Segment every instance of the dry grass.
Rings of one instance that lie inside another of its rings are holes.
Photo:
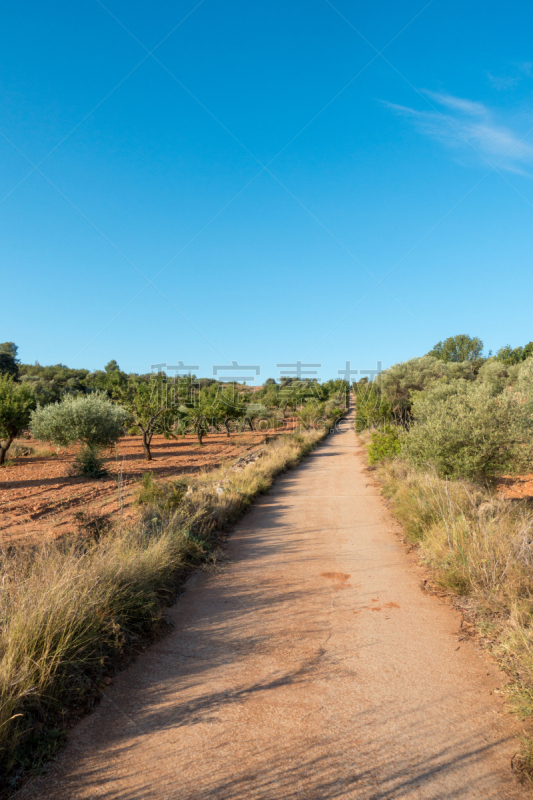
[[[117,527],[92,540],[85,537],[66,543],[50,543],[31,550],[2,552],[0,559],[0,738],[1,766],[6,788],[16,789],[20,776],[48,759],[63,739],[66,718],[78,709],[81,714],[99,693],[99,682],[123,650],[140,637],[150,637],[157,627],[162,605],[173,598],[178,581],[191,567],[208,559],[218,542],[218,532],[236,520],[258,493],[266,491],[278,473],[294,465],[323,438],[323,431],[284,436],[264,448],[264,456],[238,473],[228,465],[189,481],[189,486],[144,482],[142,516],[134,527]]]
[[[402,523],[407,538],[418,546],[421,557],[433,570],[437,583],[446,589],[462,596],[468,595],[473,608],[472,619],[488,646],[514,678],[509,695],[513,708],[523,717],[533,716],[533,507],[526,501],[504,500],[493,489],[476,486],[465,481],[449,481],[441,479],[432,471],[417,471],[403,462],[396,460],[381,464],[380,471],[384,493],[392,502],[394,513]],[[523,773],[533,771],[533,741],[526,738],[516,762]]]

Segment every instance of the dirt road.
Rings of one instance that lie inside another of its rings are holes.
[[[194,575],[182,600],[168,612],[175,631],[149,650],[134,666],[117,676],[98,709],[72,731],[66,751],[47,777],[31,783],[20,794],[25,798],[139,800],[147,798],[193,800],[329,800],[335,798],[500,800],[530,796],[514,779],[509,763],[516,749],[517,722],[503,711],[502,697],[491,692],[505,680],[488,655],[458,638],[460,615],[420,588],[421,574],[393,531],[393,522],[356,447],[348,424],[344,432],[333,435],[297,469],[283,476],[236,529],[227,548],[231,560],[221,572]]]

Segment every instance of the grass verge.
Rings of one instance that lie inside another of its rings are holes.
[[[212,558],[221,540],[221,532],[237,520],[256,495],[267,490],[279,473],[294,466],[324,438],[326,431],[310,431],[299,434],[286,435],[264,447],[260,458],[237,472],[229,465],[187,481],[154,482],[150,475],[144,482],[139,497],[141,512],[138,522],[130,527],[103,528],[98,535],[0,553],[1,600],[0,605],[0,792],[5,795],[18,788],[23,777],[41,768],[57,751],[65,739],[65,728],[73,716],[80,716],[97,701],[106,674],[115,669],[122,656],[157,633],[163,607],[175,599],[177,587],[192,568]]]
[[[513,679],[509,691],[510,705],[524,718],[533,716],[533,508],[529,502],[502,499],[491,486],[482,487],[463,481],[448,481],[439,478],[434,471],[419,471],[399,460],[381,462],[378,470],[383,486],[383,493],[391,502],[393,512],[402,524],[407,540],[416,545],[423,562],[432,569],[437,584],[447,591],[461,597],[460,603],[468,626],[475,630]],[[525,737],[514,763],[515,768],[530,780],[533,773],[533,739]]]

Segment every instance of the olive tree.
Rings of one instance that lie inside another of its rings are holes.
[[[154,433],[171,429],[175,418],[177,409],[173,407],[173,398],[169,398],[167,381],[165,375],[157,375],[150,382],[132,378],[125,386],[117,386],[114,395],[127,410],[142,434],[142,443],[145,460],[152,461],[151,444]]]
[[[35,398],[33,390],[27,383],[16,383],[10,375],[0,374],[0,465],[4,463],[6,454],[14,439],[20,431],[28,427],[31,413],[35,406]]]
[[[82,449],[77,461],[80,473],[98,476],[104,474],[101,457],[102,451],[116,443],[123,434],[130,416],[126,410],[113,402],[103,392],[80,396],[66,395],[60,403],[37,408],[31,415],[31,431],[36,438],[64,446],[77,442],[82,443]]]

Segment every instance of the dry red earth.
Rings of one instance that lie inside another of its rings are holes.
[[[501,478],[499,482],[499,491],[505,498],[512,499],[524,499],[533,498],[533,473],[515,476],[506,476]]]
[[[144,461],[140,436],[125,436],[107,463],[108,477],[101,479],[76,477],[71,474],[76,448],[62,448],[51,456],[20,456],[0,469],[0,543],[28,543],[42,537],[55,537],[76,532],[80,524],[75,515],[80,512],[93,516],[110,515],[112,520],[120,514],[118,477],[121,477],[124,519],[130,519],[137,513],[134,504],[143,472],[153,472],[156,477],[185,476],[216,468],[226,461],[230,463],[265,441],[265,432],[232,433],[229,438],[224,434],[211,434],[205,438],[203,446],[199,446],[196,437],[190,436],[177,440],[167,440],[162,436],[154,436],[152,443],[152,462]],[[294,420],[286,420],[284,434],[294,429]],[[29,441],[27,445],[38,450],[40,443]]]

